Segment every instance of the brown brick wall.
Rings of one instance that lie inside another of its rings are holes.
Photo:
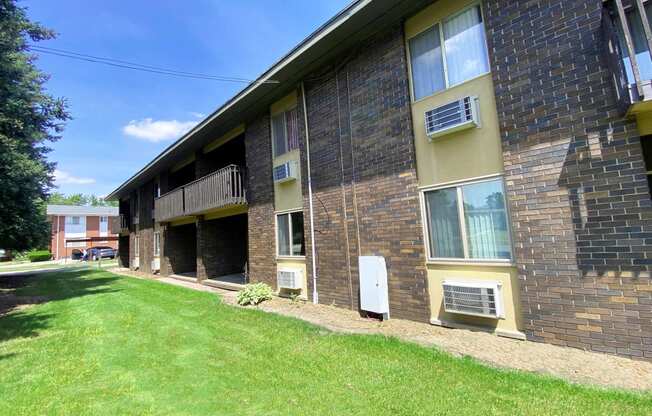
[[[197,254],[196,245],[197,241],[196,224],[190,224],[175,226],[167,226],[162,234],[161,254],[161,275],[175,274],[195,271],[197,267]]]
[[[652,260],[652,216],[638,133],[634,122],[618,116],[611,79],[601,53],[601,0],[546,0],[534,2],[515,2],[507,0],[490,0],[484,3],[491,60],[504,153],[506,180],[521,287],[520,296],[527,339],[634,357],[652,358],[652,286],[649,271]]]
[[[359,302],[358,254],[385,256],[388,268],[390,311],[392,316],[428,322],[430,315],[426,283],[425,258],[417,189],[416,164],[411,121],[406,62],[402,26],[398,25],[368,40],[344,63],[340,61],[333,64],[334,69],[317,79],[306,83],[311,147],[310,151],[313,180],[318,276],[317,284],[320,303],[331,303],[357,310]],[[308,276],[312,286],[308,202],[306,198],[305,208]],[[305,142],[302,147],[305,172]]]
[[[129,260],[130,262],[130,249],[129,251],[130,243],[130,238],[129,234],[124,236],[118,236],[118,259],[119,267],[130,268]]]
[[[197,225],[197,277],[202,280],[237,273],[243,273],[247,259],[247,215],[238,215],[212,220],[200,220]]]
[[[251,282],[264,282],[276,288],[275,230],[274,225],[274,200],[272,176],[272,153],[269,116],[263,116],[248,124],[245,133],[245,140],[247,167],[247,197],[249,206],[248,215],[248,244],[249,278]]]

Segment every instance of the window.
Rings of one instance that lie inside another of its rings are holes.
[[[299,145],[298,128],[298,113],[296,108],[294,108],[289,110],[273,115],[271,119],[272,135],[274,147],[274,158],[293,150],[298,149]]]
[[[100,216],[100,223],[107,223],[108,221],[108,217],[106,216]]]
[[[280,256],[305,256],[304,230],[303,213],[299,211],[300,212],[295,212],[277,215],[277,254]]]
[[[424,197],[426,205],[430,252],[430,258],[453,259],[462,259],[507,260],[511,259],[511,248],[506,207],[502,180],[489,180],[425,192]]]
[[[652,136],[647,135],[641,137],[641,142],[643,153],[644,163],[647,175],[648,185],[651,195],[652,193]]]
[[[489,66],[485,34],[480,6],[476,5],[448,19],[442,23],[438,23],[409,40],[409,46],[414,99],[418,100],[482,74],[489,72]]]
[[[134,240],[134,257],[139,257],[139,245],[140,237],[137,235],[135,235]]]
[[[160,232],[155,232],[154,235],[154,256],[160,256]]]
[[[79,225],[80,223],[80,217],[78,216],[74,216],[70,217],[70,223],[74,225]]]

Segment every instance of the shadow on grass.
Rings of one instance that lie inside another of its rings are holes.
[[[57,301],[86,296],[116,292],[117,291],[109,286],[120,277],[111,275],[92,276],[98,271],[90,270],[73,270],[67,271],[0,276],[0,343],[16,338],[23,338],[39,336],[39,332],[49,327],[54,314],[50,313],[32,312],[27,308],[31,305],[53,301]]]

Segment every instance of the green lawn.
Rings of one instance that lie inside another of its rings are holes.
[[[11,272],[29,271],[45,269],[82,268],[98,268],[99,266],[98,261],[87,262],[71,261],[68,263],[61,264],[53,262],[16,262],[0,263],[0,273]],[[116,267],[118,263],[117,259],[104,259],[101,263],[101,268]]]
[[[438,351],[378,336],[339,335],[293,319],[220,304],[215,295],[149,281],[120,277],[103,271],[71,270],[41,275],[28,281],[28,285],[16,291],[20,296],[47,296],[50,301],[0,317],[0,415],[70,414],[77,415],[167,414],[312,415],[446,414],[455,415],[525,414],[594,415],[648,415],[652,413],[652,395],[601,390],[578,386],[530,374],[494,370],[467,359],[457,359]]]

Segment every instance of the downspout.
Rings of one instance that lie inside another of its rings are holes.
[[[309,210],[310,233],[311,239],[312,274],[313,278],[313,303],[318,304],[317,278],[316,255],[316,250],[315,235],[313,202],[311,173],[310,152],[310,146],[308,121],[305,86],[303,80],[301,84],[303,111],[306,142],[307,181],[308,188]]]
[[[59,260],[59,241],[60,237],[59,235],[60,229],[59,231],[60,223],[60,217],[61,216],[57,215],[57,219],[56,234],[55,232],[56,238],[56,260]]]

